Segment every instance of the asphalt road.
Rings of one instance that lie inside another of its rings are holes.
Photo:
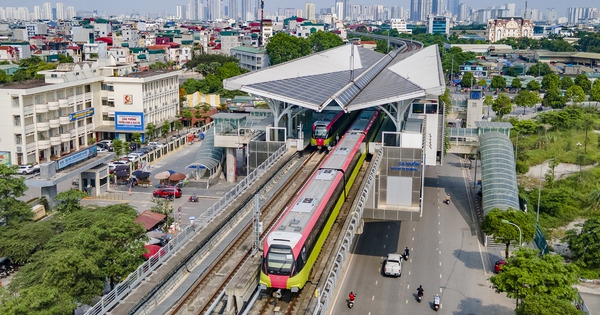
[[[503,294],[496,294],[487,278],[492,276],[490,259],[486,250],[480,243],[477,225],[474,214],[470,207],[471,202],[465,175],[460,167],[458,157],[447,155],[444,166],[428,167],[426,171],[424,213],[419,222],[373,222],[365,224],[365,231],[360,237],[350,258],[344,278],[341,280],[333,309],[330,314],[349,314],[346,302],[350,291],[357,293],[357,300],[352,312],[359,314],[425,314],[433,312],[433,295],[437,294],[441,296],[442,307],[439,314],[514,314],[514,301],[509,299]],[[411,249],[410,259],[403,263],[403,272],[400,278],[384,277],[381,271],[385,257],[390,252],[401,252],[406,245]],[[421,284],[425,290],[424,300],[419,304],[416,299],[416,288]],[[450,206],[442,203],[447,192],[453,197]]]

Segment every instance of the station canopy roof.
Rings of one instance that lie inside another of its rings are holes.
[[[430,95],[441,95],[446,89],[437,45],[405,53],[395,50],[386,55],[355,45],[344,45],[287,62],[224,80],[224,87],[229,90],[240,90],[256,96],[277,100],[319,111],[331,104],[336,104],[347,112],[389,103],[423,97]],[[353,59],[353,72],[350,65]]]
[[[215,170],[220,163],[223,157],[224,153],[224,148],[214,146],[214,131],[212,128],[204,132],[204,139],[197,154],[196,159],[193,163],[187,166],[186,168],[203,168],[211,170]]]

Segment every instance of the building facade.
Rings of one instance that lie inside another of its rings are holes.
[[[534,32],[533,29],[533,24],[531,20],[519,18],[502,18],[498,19],[492,19],[488,20],[486,29],[487,37],[486,39],[492,42],[496,42],[505,38],[514,37],[514,38],[527,37],[533,37]]]
[[[429,34],[443,34],[447,36],[449,36],[450,28],[450,20],[447,16],[442,16],[430,15],[428,18],[427,29]]]
[[[239,47],[232,48],[230,52],[231,55],[239,60],[239,66],[250,71],[259,70],[268,67],[270,63],[269,57],[265,49],[260,49],[252,47],[242,46],[237,46]]]

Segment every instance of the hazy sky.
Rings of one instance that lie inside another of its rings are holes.
[[[51,0],[52,6],[55,7],[56,2],[61,2],[68,6],[74,6],[76,10],[91,10],[96,9],[112,15],[116,14],[133,12],[133,10],[137,10],[140,14],[144,15],[148,13],[161,13],[164,9],[168,13],[174,13],[178,4],[187,6],[188,0],[176,0],[172,1],[156,0],[130,0],[126,1],[118,0],[105,0],[101,1],[79,0]],[[556,8],[559,17],[566,16],[566,11],[567,7],[600,7],[600,2],[589,0],[562,1],[556,0],[528,0],[528,7],[536,9],[545,12],[546,8]],[[319,1],[315,0],[265,0],[265,11],[270,12],[275,12],[277,8],[286,7],[298,8],[304,10],[304,4],[311,1],[317,5],[317,13],[320,8],[333,6],[336,0]],[[370,5],[379,4],[386,6],[401,6],[406,8],[410,8],[410,0],[351,0],[351,3]],[[0,4],[1,7],[11,6],[16,7],[27,6],[31,12],[36,5],[42,6],[45,0],[2,0]],[[480,0],[465,0],[464,2],[472,8],[484,8],[494,6],[502,6],[509,1]],[[510,1],[516,3],[517,11],[525,7],[525,1]],[[223,0],[224,5],[228,4],[229,0]]]

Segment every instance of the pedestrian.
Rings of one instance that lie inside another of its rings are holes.
[[[408,258],[409,256],[410,251],[408,247],[406,247],[405,250],[405,257]]]

